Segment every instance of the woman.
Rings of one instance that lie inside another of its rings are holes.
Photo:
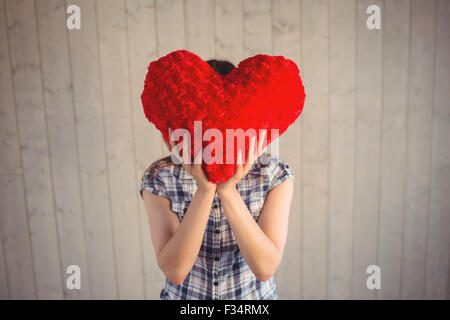
[[[274,275],[281,261],[287,237],[289,212],[293,191],[294,177],[288,165],[274,157],[270,157],[263,165],[259,159],[263,151],[260,146],[256,147],[253,139],[247,158],[238,163],[234,176],[224,183],[214,184],[208,180],[200,164],[174,164],[169,156],[153,163],[145,172],[143,176],[140,191],[149,218],[151,237],[158,264],[166,277],[166,283],[160,294],[160,299],[278,299],[277,287]],[[228,61],[208,60],[209,65],[221,75],[225,75],[235,67]],[[167,148],[170,152],[173,146],[166,143]]]

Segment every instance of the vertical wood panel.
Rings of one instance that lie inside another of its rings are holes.
[[[16,299],[21,298],[36,298],[36,290],[33,266],[32,250],[30,241],[26,207],[24,201],[24,188],[17,123],[14,92],[12,80],[8,42],[6,14],[4,2],[0,2],[0,123],[0,135],[1,139],[0,148],[0,199],[0,235],[3,269],[0,277],[1,289],[0,297]]]
[[[327,295],[327,278],[328,230],[329,188],[328,184],[329,164],[329,136],[328,129],[329,107],[329,48],[328,1],[304,0],[302,4],[302,26],[303,52],[302,59],[305,88],[307,97],[303,114],[303,180],[303,260],[303,297],[307,299],[325,299]]]
[[[158,50],[159,57],[166,55],[175,50],[185,49],[186,45],[185,31],[184,8],[182,0],[157,0],[157,28]]]
[[[245,58],[244,53],[244,37],[243,32],[244,28],[243,9],[243,0],[215,0],[215,13],[216,35],[215,43],[216,49],[216,58],[231,61],[236,67],[239,62]]]
[[[0,300],[4,300],[8,299],[8,287],[6,271],[6,266],[4,253],[3,246],[0,246]],[[0,231],[0,242],[2,238]]]
[[[411,40],[409,90],[408,96],[409,102],[408,107],[407,132],[406,194],[405,203],[406,207],[404,225],[405,232],[404,237],[402,278],[401,297],[408,299],[419,299],[424,298],[428,218],[429,210],[431,147],[434,70],[436,5],[435,1],[415,1],[411,1]]]
[[[143,201],[141,199],[138,190],[144,170],[154,161],[162,157],[161,146],[162,140],[159,132],[145,117],[140,97],[149,63],[157,58],[155,18],[155,10],[154,1],[126,0],[127,20],[128,48],[130,74],[130,102],[133,120],[133,136],[135,144],[136,156],[135,160],[136,166],[136,194],[138,201],[139,217],[143,263],[144,271],[143,271],[145,295],[145,299],[159,299],[160,292],[164,285],[165,278],[159,268],[151,241],[149,224]]]
[[[449,88],[450,78],[450,1],[441,0],[438,4],[436,60],[433,116],[431,196],[427,255],[425,299],[447,299],[447,293],[450,252],[450,197],[450,144],[449,140],[450,134],[450,92]]]
[[[184,5],[185,16],[184,14],[185,23],[186,49],[198,54],[202,59],[206,61],[215,57],[214,32],[214,2],[210,0],[185,0]]]
[[[244,24],[244,56],[245,58],[253,56],[260,53],[263,54],[270,54],[272,49],[272,43],[271,4],[270,0],[245,0],[243,4]]]
[[[356,23],[355,8],[356,4],[354,0],[346,1],[330,1],[330,129],[330,176],[329,185],[330,189],[329,232],[328,297],[332,299],[351,299],[351,286],[352,258],[354,187],[354,179],[355,97],[355,31]]]
[[[60,243],[63,271],[70,265],[76,264],[84,271],[88,271],[83,213],[81,202],[81,197],[76,138],[72,100],[72,94],[69,57],[66,28],[64,28],[65,14],[65,0],[52,0],[37,3],[36,10],[38,24],[42,74],[44,89],[44,98],[48,129],[49,147],[53,181],[53,192],[55,199],[56,212],[58,221],[58,230]],[[90,299],[89,272],[83,272],[81,279],[81,290],[70,290],[65,287],[65,298]],[[65,108],[60,107],[65,104],[69,106]]]
[[[102,103],[97,38],[97,31],[95,11],[95,2],[87,0],[83,1],[67,1],[67,5],[74,4],[79,5],[82,11],[82,25],[81,30],[68,31],[71,63],[71,71],[74,101],[73,100],[78,147],[78,153],[80,168],[82,201],[85,215],[85,223],[90,285],[92,299],[110,299],[117,298],[117,290],[113,244],[112,238],[108,183],[102,115]]]
[[[382,271],[382,289],[378,293],[378,298],[385,299],[399,299],[402,240],[402,233],[404,204],[403,200],[405,172],[406,129],[409,48],[409,0],[385,1],[383,29],[384,28],[383,54],[383,103],[382,148],[380,210],[379,259],[379,265]]]
[[[369,5],[376,4],[383,10],[383,1],[362,0],[357,2],[357,37],[356,68],[356,102],[355,171],[355,200],[354,233],[353,274],[353,298],[367,299],[375,297],[375,291],[368,290],[366,285],[367,275],[366,270],[369,265],[377,265],[378,229],[380,159],[381,115],[382,57],[382,38],[383,30],[369,30],[366,25],[367,15],[366,10]]]
[[[271,0],[272,24],[272,55],[282,55],[294,60],[297,64],[302,74],[301,55],[302,41],[301,34],[301,0]]]
[[[289,164],[295,176],[294,191],[289,221],[288,237],[283,258],[276,275],[278,286],[278,291],[280,299],[301,299],[302,295],[302,240],[301,223],[302,213],[301,208],[302,186],[302,172],[301,164],[302,155],[301,151],[302,147],[302,137],[301,133],[303,114],[279,139],[280,158]],[[272,55],[282,55],[294,61],[300,69],[301,76],[303,76],[301,61],[301,50],[300,0],[278,0],[276,1],[271,1],[272,25]]]
[[[11,63],[19,130],[25,190],[25,195],[33,252],[38,298],[62,298],[62,272],[57,234],[57,222],[55,216],[55,207],[52,189],[52,180],[48,146],[47,125],[43,95],[40,68],[40,57],[34,3],[30,1],[6,1],[6,11]],[[33,284],[24,282],[20,292],[15,292],[13,285],[10,289],[11,298],[34,297]],[[31,273],[27,264],[24,269],[14,270],[18,275],[24,272]],[[20,234],[4,234],[5,240],[12,236],[20,236]],[[23,223],[22,219],[18,220],[11,223]],[[15,279],[19,284],[23,280]],[[20,267],[21,261],[17,261]]]
[[[145,118],[140,99],[148,63],[172,51],[185,48],[207,60],[213,58],[231,60],[236,66],[241,60],[259,53],[282,55],[295,61],[300,69],[307,95],[304,114],[280,139],[280,158],[290,165],[296,177],[285,255],[276,275],[279,295],[282,299],[412,298],[443,299],[450,297],[450,200],[449,101],[450,51],[449,28],[450,4],[445,0],[344,0],[144,0],[56,0],[46,1],[0,0],[0,240],[0,299],[70,298],[121,299],[138,298],[157,299],[166,279],[156,263],[145,209],[138,192],[142,173],[149,164],[167,153],[159,132]],[[65,269],[71,263],[82,267],[82,291],[65,291]],[[81,30],[65,29],[66,6],[73,3],[81,6]],[[382,30],[368,30],[366,9],[371,3],[382,7]],[[366,267],[377,263],[381,268],[381,291],[367,290]]]
[[[119,299],[139,299],[144,297],[143,278],[143,270],[139,231],[139,218],[137,206],[135,172],[135,152],[133,144],[132,121],[130,108],[129,73],[127,50],[127,35],[125,25],[125,3],[121,0],[115,1],[97,1],[97,13],[99,38],[100,68],[103,102],[108,170],[110,182],[111,202],[116,260],[119,294]]]

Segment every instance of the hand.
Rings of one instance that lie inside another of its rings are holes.
[[[186,171],[193,176],[197,183],[197,189],[207,191],[213,191],[215,192],[217,185],[209,181],[207,177],[202,168],[202,165],[193,163],[192,158],[189,165],[189,163],[184,163],[182,158],[181,160],[175,153],[172,155],[176,156],[179,161]],[[175,143],[174,141],[170,140],[170,146],[166,144],[170,152],[171,152],[174,147]],[[185,137],[183,137],[183,141],[185,141]],[[201,156],[201,153],[198,154]]]
[[[241,150],[238,150],[237,159],[236,170],[234,175],[228,180],[225,182],[217,184],[217,191],[220,193],[225,191],[234,190],[236,189],[236,185],[248,172],[252,166],[255,160],[264,152],[267,147],[262,147],[264,142],[265,136],[265,130],[258,141],[258,147],[255,149],[256,139],[255,135],[251,140],[247,158],[244,164],[243,162]]]

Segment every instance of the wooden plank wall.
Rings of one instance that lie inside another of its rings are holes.
[[[138,192],[141,175],[150,162],[168,154],[158,132],[145,118],[139,101],[148,63],[176,49],[188,49],[207,59],[226,59],[237,65],[242,59],[261,53],[283,55],[298,63],[308,96],[303,115],[280,139],[280,155],[293,169],[296,179],[287,243],[283,260],[276,275],[280,299],[450,299],[450,95],[450,5],[448,0],[47,0],[0,0],[0,299],[158,299],[165,278],[158,268],[151,243],[146,213]],[[71,3],[81,7],[81,30],[69,30],[65,27],[66,9]],[[82,270],[82,290],[66,289],[67,266],[77,264]],[[370,30],[366,27],[367,7],[374,3],[381,8],[382,30]],[[368,265],[379,265],[381,269],[381,290],[367,290]]]

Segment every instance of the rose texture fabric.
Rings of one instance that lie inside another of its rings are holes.
[[[220,75],[211,68],[208,63],[195,54],[186,50],[176,50],[150,63],[145,81],[141,99],[145,116],[162,134],[164,140],[169,143],[169,128],[173,130],[180,128],[187,129],[192,137],[190,151],[193,160],[194,148],[194,121],[201,121],[203,135],[207,129],[215,128],[222,132],[223,156],[221,163],[201,164],[209,180],[214,183],[225,182],[234,174],[236,167],[237,145],[232,149],[234,160],[232,164],[226,164],[226,139],[226,129],[241,129],[245,132],[253,128],[258,134],[262,128],[267,130],[265,145],[271,144],[278,136],[271,134],[271,129],[277,129],[280,136],[301,114],[305,99],[305,92],[298,67],[293,61],[282,56],[274,56],[259,54],[241,61],[238,66],[225,76]],[[247,156],[250,139],[246,139],[243,155]],[[211,142],[203,139],[202,147],[206,148]]]

